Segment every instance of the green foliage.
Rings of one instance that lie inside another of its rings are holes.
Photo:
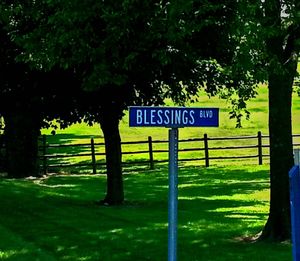
[[[120,118],[127,105],[138,104],[163,104],[166,98],[171,98],[177,103],[181,105],[194,98],[201,85],[209,95],[216,95],[231,100],[232,106],[231,117],[237,118],[237,126],[241,126],[241,119],[243,115],[249,116],[246,106],[248,100],[256,96],[256,83],[267,81],[269,64],[280,73],[281,69],[266,50],[266,40],[275,35],[289,36],[289,30],[286,35],[284,30],[299,19],[295,1],[286,1],[286,15],[282,28],[272,27],[264,16],[266,4],[249,1],[234,1],[224,0],[216,2],[204,0],[174,1],[167,2],[159,1],[125,1],[121,3],[84,1],[45,1],[17,3],[8,8],[16,18],[23,17],[32,22],[26,30],[13,30],[14,40],[26,50],[19,55],[20,59],[37,67],[48,70],[56,66],[76,70],[82,80],[82,87],[89,91],[100,90],[104,100],[98,99],[98,104],[111,100],[120,106]],[[96,110],[89,113],[89,119]]]
[[[209,94],[215,95],[219,87],[231,88],[231,79],[232,71],[220,69],[231,62],[234,53],[235,39],[230,34],[229,28],[234,19],[236,8],[236,1],[223,0],[218,2],[201,0],[203,1],[173,1],[169,2],[157,1],[122,1],[122,3],[84,1],[47,1],[33,2],[28,5],[16,5],[14,9],[17,14],[21,7],[22,12],[30,15],[34,25],[30,30],[17,33],[15,37],[17,42],[25,49],[20,58],[36,67],[41,67],[48,70],[55,66],[75,69],[82,79],[82,86],[87,90],[100,90],[101,96],[106,97],[100,103],[111,101],[118,104],[121,110],[132,104],[163,104],[165,98],[172,98],[176,103],[183,104],[194,97],[200,86],[204,86]],[[108,85],[110,94],[106,94]]]
[[[163,167],[159,170],[125,176],[125,184],[127,189],[125,205],[117,207],[100,207],[92,203],[104,194],[105,186],[105,176],[53,176],[45,179],[25,180],[0,180],[0,197],[1,207],[6,211],[1,211],[0,218],[0,255],[3,260],[53,260],[68,259],[77,260],[81,259],[90,260],[167,260],[167,169]],[[205,169],[194,167],[179,169],[178,259],[186,260],[260,260],[262,256],[267,260],[289,260],[291,256],[291,247],[289,243],[282,244],[257,242],[251,243],[242,240],[256,234],[267,218],[269,190],[267,168],[256,168],[246,166],[237,168],[215,168]]]

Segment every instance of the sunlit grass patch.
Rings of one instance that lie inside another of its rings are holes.
[[[105,197],[106,177],[99,175],[52,175],[44,179],[0,180],[0,203],[3,210],[0,214],[0,242],[1,258],[5,260],[133,260],[167,260],[168,174],[167,163],[156,170],[131,172],[124,175],[125,201],[124,205],[116,207],[99,207],[94,202]],[[263,227],[267,219],[269,204],[269,179],[267,166],[228,166],[207,168],[183,164],[179,169],[178,240],[178,260],[261,260],[262,255],[267,260],[291,260],[291,244],[246,243],[241,239],[257,234]]]

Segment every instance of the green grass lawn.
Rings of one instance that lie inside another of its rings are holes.
[[[132,172],[124,175],[126,202],[122,207],[100,207],[93,203],[105,196],[105,177],[100,175],[57,175],[42,179],[34,179],[14,180],[0,179],[0,201],[1,205],[0,224],[0,259],[7,260],[126,260],[167,260],[167,192],[168,176],[167,166],[162,165],[154,171]],[[202,168],[196,166],[186,166],[179,169],[178,260],[202,261],[235,260],[291,260],[291,243],[249,243],[241,239],[257,234],[267,220],[269,192],[268,169],[265,165],[260,167],[246,166]]]

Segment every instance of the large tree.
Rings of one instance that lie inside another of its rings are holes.
[[[233,35],[236,39],[237,47],[233,65],[230,70],[235,74],[247,75],[248,78],[252,79],[253,83],[264,82],[268,83],[269,97],[269,124],[270,146],[270,186],[271,190],[269,218],[259,238],[283,241],[290,238],[291,233],[290,220],[289,183],[288,173],[293,164],[292,124],[291,117],[291,106],[293,86],[294,79],[297,75],[297,69],[298,57],[300,49],[300,2],[296,0],[278,0],[252,1],[240,1],[236,18],[237,18],[234,28],[232,29]],[[241,86],[237,86],[236,91],[239,97],[245,96],[245,89]],[[245,103],[237,101],[240,107],[245,107]],[[249,85],[250,89],[255,89]]]
[[[120,136],[118,127],[119,121],[128,105],[138,104],[143,105],[163,104],[165,98],[170,97],[176,101],[182,103],[196,94],[199,85],[205,86],[212,94],[218,84],[217,77],[220,73],[213,59],[220,58],[221,63],[226,61],[232,53],[232,45],[228,37],[227,25],[231,18],[234,9],[230,1],[224,0],[217,3],[213,1],[132,1],[111,2],[103,1],[44,1],[26,1],[28,5],[20,3],[23,8],[29,8],[27,13],[34,19],[37,26],[30,31],[16,37],[17,41],[26,51],[22,54],[21,59],[34,66],[41,66],[48,71],[54,66],[65,68],[75,68],[82,78],[82,88],[91,91],[93,97],[98,97],[98,104],[92,103],[86,120],[100,123],[106,143],[107,181],[107,194],[103,203],[112,204],[120,204],[124,198],[122,179]],[[16,13],[20,8],[16,5]],[[42,9],[41,3],[45,4]]]
[[[268,32],[265,39],[266,49],[268,61],[267,67],[269,94],[269,124],[270,146],[270,171],[271,187],[270,210],[269,218],[260,238],[268,238],[276,240],[282,240],[289,239],[291,235],[290,218],[289,185],[288,172],[293,165],[293,153],[292,130],[291,112],[293,84],[297,71],[298,57],[300,49],[300,2],[295,0],[288,1],[270,0],[266,0],[264,4],[265,12],[265,22],[264,27]]]

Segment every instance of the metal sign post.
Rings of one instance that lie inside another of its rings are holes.
[[[133,106],[129,108],[129,127],[165,127],[170,128],[169,133],[169,187],[168,210],[168,261],[177,261],[177,225],[178,203],[178,128],[185,127],[218,127],[219,123],[219,108],[177,107],[163,107],[141,106]]]
[[[169,183],[168,216],[168,261],[177,261],[177,225],[178,203],[178,128],[173,128],[169,130]]]

